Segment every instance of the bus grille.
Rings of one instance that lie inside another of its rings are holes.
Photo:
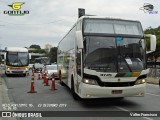
[[[123,87],[134,86],[135,84],[135,82],[103,82],[103,84],[102,82],[100,86],[105,87]]]
[[[12,73],[17,74],[22,74],[24,72],[22,71],[12,71]]]

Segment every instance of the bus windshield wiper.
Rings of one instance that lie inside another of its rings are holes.
[[[21,60],[19,58],[18,60],[21,64],[23,67],[23,64]]]
[[[131,73],[132,71],[132,70],[130,66],[123,55],[119,54],[123,59],[128,68]]]

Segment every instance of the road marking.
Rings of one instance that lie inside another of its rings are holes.
[[[149,120],[155,120],[147,117],[143,117],[144,119]]]
[[[129,112],[129,110],[123,108],[118,106],[114,106],[117,108],[123,111],[125,111]]]
[[[118,106],[114,106],[117,108],[123,111],[130,112],[132,112],[124,108]],[[143,119],[150,120],[154,120],[154,119],[147,117],[142,117]]]
[[[155,96],[160,96],[160,95],[153,94],[149,93],[145,93],[147,94]]]

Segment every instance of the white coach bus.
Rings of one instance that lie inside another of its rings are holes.
[[[26,48],[16,47],[6,47],[5,49],[6,53],[4,57],[5,61],[4,64],[5,62],[5,74],[8,76],[12,74],[14,74],[26,76],[26,75],[29,71],[28,68],[30,56],[27,49]]]
[[[61,85],[65,84],[71,89],[74,99],[81,98],[102,98],[115,97],[113,98],[132,96],[144,96],[145,92],[145,79],[149,71],[146,67],[146,52],[145,37],[150,37],[151,42],[150,52],[155,51],[156,41],[156,37],[153,35],[144,35],[142,27],[139,21],[128,20],[108,18],[104,18],[89,16],[84,16],[78,19],[78,20],[71,29],[66,35],[59,43],[58,48],[57,59],[57,63],[60,81]]]

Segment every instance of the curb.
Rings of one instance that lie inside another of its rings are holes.
[[[146,83],[149,84],[158,85],[160,84],[149,82]]]

